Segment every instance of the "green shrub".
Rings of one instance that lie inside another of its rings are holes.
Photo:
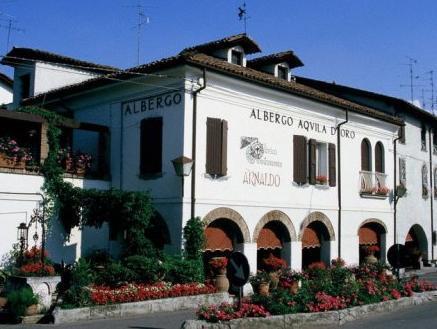
[[[203,270],[202,261],[198,259],[193,259],[183,258],[179,256],[167,256],[164,261],[165,273],[165,280],[174,283],[204,282],[204,275]]]
[[[34,294],[32,290],[26,287],[27,288],[23,288],[9,292],[7,296],[8,300],[8,305],[10,310],[16,318],[25,314],[26,308],[30,306],[38,303],[38,296]]]
[[[185,252],[185,256],[190,259],[201,259],[203,250],[205,244],[204,225],[199,217],[195,217],[188,220],[183,230],[183,234],[185,242],[185,246],[184,250]]]
[[[121,262],[113,261],[109,263],[104,267],[100,270],[96,272],[95,283],[100,285],[104,285],[115,286],[120,283],[125,282],[135,281],[136,274],[128,268],[126,268]]]
[[[87,287],[92,284],[95,280],[95,274],[92,269],[89,262],[81,258],[74,264],[71,270],[64,275],[62,284],[64,289],[63,300],[62,308],[68,308],[80,306],[85,306],[90,304],[90,293]]]
[[[156,282],[162,279],[165,270],[161,261],[157,258],[151,258],[140,255],[128,256],[124,261],[125,268],[132,273],[132,280],[138,282],[151,283]]]

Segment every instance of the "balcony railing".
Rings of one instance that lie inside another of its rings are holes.
[[[387,175],[383,173],[378,173],[366,171],[360,171],[360,195],[368,195],[381,196],[385,197],[389,194],[390,190],[387,186],[386,182],[387,180]]]

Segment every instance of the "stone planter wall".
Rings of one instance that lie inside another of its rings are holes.
[[[34,277],[25,277],[13,276],[8,278],[7,289],[19,289],[26,286],[30,286],[34,293],[39,295],[39,303],[41,307],[47,309],[51,306],[54,294],[56,290],[56,286],[60,283],[62,277],[58,276]]]
[[[107,318],[119,318],[129,316],[141,315],[159,312],[168,312],[189,309],[195,309],[201,304],[216,304],[224,302],[232,302],[233,300],[228,293],[211,294],[160,299],[151,300],[139,302],[118,304],[97,306],[73,309],[63,309],[56,307],[53,314],[55,324],[73,322],[83,320],[87,320]]]
[[[431,301],[437,296],[437,291],[416,294],[412,297],[405,297],[398,300],[392,300],[384,302],[345,309],[344,310],[315,313],[303,313],[274,316],[263,318],[247,318],[232,320],[228,322],[216,323],[209,323],[205,321],[195,320],[189,320],[185,321],[181,328],[184,329],[230,329],[232,328],[249,329],[284,328],[282,329],[325,326],[340,325],[352,321],[367,317],[371,313],[379,313],[397,310],[413,305],[416,305]]]

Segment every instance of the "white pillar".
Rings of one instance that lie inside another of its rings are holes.
[[[235,249],[238,251],[242,252],[247,257],[250,269],[250,273],[255,274],[257,269],[257,244],[255,243],[245,243],[241,244],[238,244]]]
[[[342,242],[341,258],[345,261],[348,266],[351,265],[358,265],[359,263],[359,236],[357,235],[349,235],[343,237]]]
[[[290,260],[290,267],[292,270],[301,271],[302,269],[302,242],[300,241],[291,241],[290,244],[291,255]]]

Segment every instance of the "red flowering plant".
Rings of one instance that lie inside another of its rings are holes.
[[[223,269],[227,267],[228,263],[228,259],[225,257],[213,257],[209,262],[209,264],[214,271],[215,269],[215,271]]]
[[[332,296],[324,292],[320,291],[315,294],[315,301],[310,302],[306,304],[306,308],[307,308],[309,312],[323,312],[332,310],[336,310],[343,309],[347,307],[347,305],[345,297],[337,296]]]
[[[91,168],[92,162],[92,157],[90,154],[83,152],[79,151],[75,153],[74,158],[74,164],[76,171],[79,169],[87,170]]]
[[[323,175],[319,175],[317,176],[316,177],[316,183],[321,185],[325,185],[326,184],[328,180],[327,176]]]
[[[252,317],[266,317],[271,315],[262,305],[253,304],[249,302],[243,302],[240,309],[237,304],[223,303],[216,305],[201,305],[196,313],[198,319],[207,321],[208,322],[216,322],[229,321],[234,319]]]
[[[113,288],[102,285],[99,286],[95,285],[90,287],[90,296],[92,303],[99,305],[104,305],[108,304],[134,302],[156,299],[205,294],[210,294],[216,292],[216,288],[212,285],[199,283],[174,284],[167,282],[159,282],[152,284],[136,284],[132,283],[121,286],[117,288]]]
[[[322,261],[318,261],[320,262],[315,262],[311,263],[308,267],[308,270],[325,270],[326,268],[326,264]]]
[[[380,251],[380,250],[379,246],[375,245],[369,245],[371,246],[366,246],[365,245],[364,250],[367,255],[371,255],[375,254],[375,253]]]
[[[0,153],[3,153],[6,157],[10,159],[11,162],[19,162],[20,160],[29,161],[33,158],[32,157],[28,149],[26,148],[20,147],[17,142],[17,141],[9,137],[0,137]]]
[[[52,276],[56,274],[54,268],[51,263],[50,259],[48,258],[48,254],[46,250],[44,252],[44,263],[42,260],[42,250],[35,246],[30,249],[25,251],[23,254],[22,264],[21,265],[17,272],[18,275],[27,276]]]
[[[340,268],[345,267],[345,262],[342,258],[338,257],[336,259],[332,259],[331,261],[331,265],[334,267]]]
[[[377,186],[372,189],[372,192],[377,195],[382,195],[384,196],[389,194],[391,189],[385,186]]]
[[[263,259],[263,264],[265,268],[269,271],[277,271],[283,269],[287,267],[287,265],[286,261],[280,258],[276,257],[272,254],[271,253],[268,257]]]

